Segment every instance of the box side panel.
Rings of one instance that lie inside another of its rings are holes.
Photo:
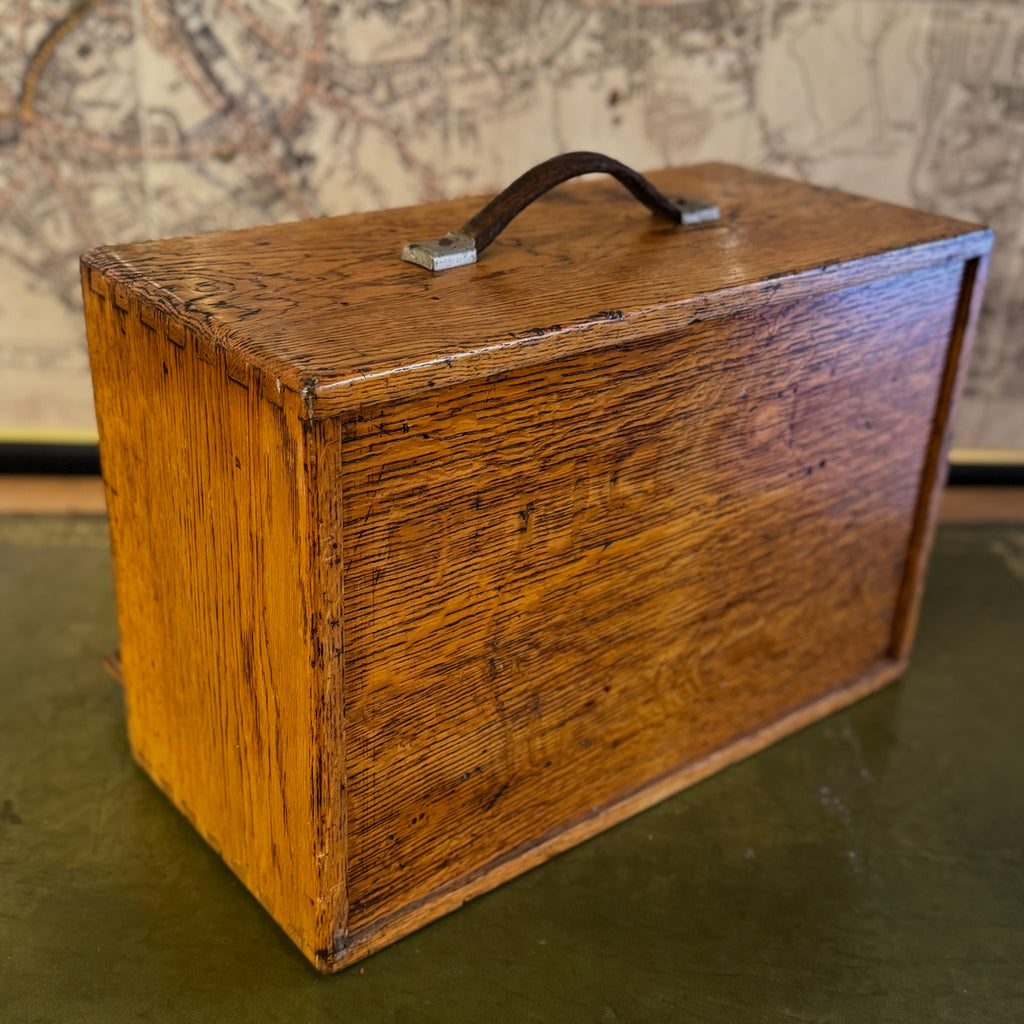
[[[128,725],[133,751],[146,770],[310,957],[331,947],[344,919],[340,831],[340,756],[316,745],[341,724],[332,717],[340,660],[323,655],[333,642],[328,624],[341,616],[337,608],[313,608],[313,593],[326,587],[338,564],[318,556],[323,532],[309,525],[321,506],[330,506],[338,475],[325,491],[317,461],[325,451],[326,425],[313,433],[300,422],[300,404],[286,396],[272,404],[245,367],[226,367],[221,353],[131,300],[107,280],[87,268],[84,276],[89,340],[113,547]]]
[[[951,328],[942,380],[933,413],[928,455],[922,476],[909,555],[894,622],[892,649],[894,657],[905,658],[909,656],[914,641],[924,586],[925,572],[935,533],[941,496],[945,482],[956,411],[968,368],[987,275],[988,259],[987,255],[967,260],[964,265],[958,306]]]
[[[394,914],[418,913],[444,890],[612,803],[739,743],[808,706],[844,688],[873,685],[899,670],[889,648],[963,266],[955,262],[816,297],[751,309],[739,317],[691,323],[650,338],[623,338],[620,347],[512,373],[362,414],[344,426],[346,642],[346,715],[350,930],[356,937],[393,924]]]

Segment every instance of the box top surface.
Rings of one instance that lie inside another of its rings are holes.
[[[480,198],[92,250],[83,265],[150,312],[207,339],[236,365],[251,366],[282,388],[303,395],[308,416],[317,417],[551,359],[727,314],[738,307],[844,286],[936,263],[982,255],[991,247],[991,232],[976,225],[721,164],[707,164],[652,173],[648,178],[665,193],[717,202],[722,218],[713,224],[682,228],[654,218],[615,181],[596,177],[560,186],[522,212],[475,264],[435,274],[399,259],[404,243],[444,235],[480,209]]]

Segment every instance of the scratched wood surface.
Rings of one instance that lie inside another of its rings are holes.
[[[563,185],[517,216],[477,265],[434,275],[397,258],[404,243],[439,236],[463,222],[483,201],[464,199],[411,208],[98,250],[90,263],[143,292],[151,309],[194,328],[214,345],[223,347],[229,365],[255,366],[270,385],[300,393],[317,417],[416,390],[478,380],[485,374],[617,344],[626,337],[672,328],[689,318],[723,315],[761,300],[766,290],[781,300],[950,259],[965,259],[985,249],[987,233],[970,224],[721,164],[655,172],[649,178],[668,195],[693,195],[716,202],[723,213],[719,223],[681,229],[652,216],[615,182],[599,179]]]
[[[839,683],[851,682],[892,657],[893,611],[906,567],[914,509],[942,370],[943,350],[932,341],[948,330],[957,299],[960,270],[946,266],[766,311],[762,310],[504,377],[485,390],[468,385],[381,409],[345,425],[342,471],[348,525],[345,540],[350,907],[354,926],[428,893],[440,862],[460,874],[745,732]]]
[[[116,581],[129,736],[137,759],[309,956],[314,956],[313,935],[331,936],[343,926],[344,904],[326,897],[344,883],[339,805],[330,790],[340,790],[341,765],[334,731],[341,725],[330,692],[342,666],[318,632],[321,619],[337,616],[338,586],[323,579],[331,553],[320,549],[314,516],[320,502],[314,426],[302,423],[297,409],[271,404],[254,388],[241,386],[205,359],[196,338],[179,334],[179,342],[154,331],[140,319],[138,306],[87,277],[85,295]]]
[[[967,225],[716,165],[653,176],[658,186],[720,202],[724,225],[683,233],[655,225],[627,195],[586,182],[525,213],[477,266],[435,276],[397,261],[400,242],[442,233],[473,210],[467,202],[98,251],[83,258],[83,282],[114,555],[129,728],[135,756],[321,970],[337,970],[558,851],[897,676],[908,657],[954,404],[979,302],[990,233]]]

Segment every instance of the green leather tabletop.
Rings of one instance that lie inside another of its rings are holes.
[[[320,977],[222,863],[130,760],[120,692],[99,661],[117,642],[105,520],[98,518],[0,516],[0,1021],[387,1022],[527,1021],[531,1022],[1024,1021],[1024,528],[944,527],[933,557],[913,666],[903,680],[534,870],[337,976]]]

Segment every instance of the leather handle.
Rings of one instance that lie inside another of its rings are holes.
[[[599,172],[610,174],[655,214],[681,225],[697,224],[719,219],[719,210],[714,204],[692,199],[670,200],[641,175],[619,161],[599,153],[582,151],[563,154],[546,160],[524,173],[457,230],[450,232],[440,239],[406,245],[402,252],[402,259],[435,271],[473,263],[518,213],[543,194],[564,181],[585,174]]]

